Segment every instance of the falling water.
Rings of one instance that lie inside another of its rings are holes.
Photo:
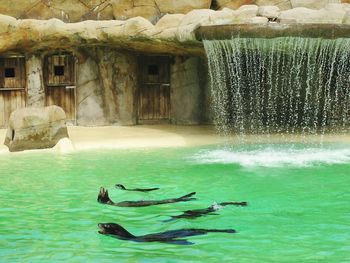
[[[205,49],[207,54],[215,119],[216,124],[220,131],[224,133],[234,132],[239,134],[292,133],[298,132],[315,134],[327,132],[349,132],[350,116],[350,39],[342,38],[334,40],[328,40],[317,38],[284,37],[271,39],[239,38],[228,40],[204,40]]]

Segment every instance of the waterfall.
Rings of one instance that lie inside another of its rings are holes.
[[[282,37],[269,39],[253,38],[236,38],[229,40],[203,40],[207,55],[215,122],[219,130],[225,134],[232,132],[242,134],[296,133],[298,132],[315,134],[329,132],[349,132],[350,116],[350,39],[342,38],[331,40],[316,38]]]

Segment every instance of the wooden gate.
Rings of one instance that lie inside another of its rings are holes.
[[[138,123],[145,123],[165,121],[168,122],[170,113],[170,58],[165,56],[144,56],[139,58],[140,80],[140,86],[138,96]]]
[[[76,103],[75,78],[75,57],[71,54],[59,54],[57,55],[53,55],[46,57],[45,62],[46,94],[46,105],[56,105],[62,107],[66,114],[67,120],[70,124],[75,124],[76,116],[76,108],[75,101]]]
[[[4,57],[0,58],[0,127],[4,128],[8,127],[10,114],[15,110],[19,108],[25,107],[26,95],[26,83],[25,62],[25,58],[22,56],[11,56],[9,57]]]

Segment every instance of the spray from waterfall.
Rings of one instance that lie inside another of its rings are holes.
[[[220,132],[227,134],[232,132],[242,134],[298,133],[315,134],[330,132],[349,132],[350,116],[350,39],[344,38],[329,40],[317,38],[284,37],[282,38],[263,39],[253,38],[237,38],[229,40],[204,40],[205,49],[207,53],[215,122]]]

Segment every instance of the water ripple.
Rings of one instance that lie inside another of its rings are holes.
[[[203,151],[194,155],[191,159],[199,163],[207,163],[238,164],[242,166],[252,166],[275,167],[279,167],[288,165],[293,166],[310,166],[322,163],[327,164],[333,164],[350,163],[350,148],[339,149],[317,148],[311,148],[297,149],[293,148],[287,149],[279,149],[275,147],[267,147],[262,149],[242,150],[233,150],[229,149],[221,150],[215,150]]]

